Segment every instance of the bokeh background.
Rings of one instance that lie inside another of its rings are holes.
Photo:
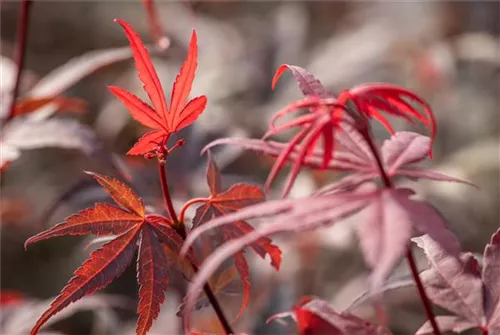
[[[445,216],[467,250],[480,253],[488,238],[499,225],[500,175],[500,3],[475,1],[446,2],[428,1],[387,2],[371,1],[204,1],[187,3],[158,1],[157,6],[160,21],[170,42],[169,50],[153,52],[153,61],[167,93],[184,58],[192,28],[196,28],[199,39],[199,67],[191,95],[207,94],[209,107],[195,124],[182,133],[188,144],[172,156],[169,172],[176,201],[180,204],[188,197],[205,195],[205,157],[199,157],[200,148],[217,137],[236,136],[258,137],[264,133],[271,115],[301,95],[290,75],[284,76],[273,93],[270,86],[275,69],[282,63],[300,65],[316,75],[333,93],[364,82],[390,82],[410,88],[422,96],[433,106],[438,121],[438,133],[431,168],[475,182],[481,190],[453,184],[422,182],[413,186],[423,198],[430,200]],[[2,312],[0,332],[7,335],[27,334],[39,315],[94,246],[85,250],[86,238],[59,238],[40,243],[24,251],[24,240],[44,228],[56,224],[70,214],[107,198],[81,170],[89,170],[118,176],[115,165],[132,176],[133,188],[152,206],[162,207],[155,163],[123,155],[146,130],[132,120],[126,110],[106,89],[106,85],[122,86],[145,99],[130,56],[120,61],[93,72],[65,91],[66,95],[85,99],[89,105],[86,113],[56,115],[55,118],[75,120],[93,129],[101,154],[88,155],[79,150],[47,149],[26,150],[1,176],[1,272]],[[275,239],[284,252],[282,270],[276,273],[263,260],[251,258],[253,299],[244,317],[236,323],[236,329],[254,334],[291,334],[294,328],[264,323],[274,313],[287,310],[303,295],[317,295],[341,310],[366,289],[366,270],[352,228],[354,222],[347,221],[322,231]],[[138,1],[34,1],[29,27],[26,67],[22,88],[27,91],[30,85],[72,59],[95,50],[126,47],[127,43],[121,28],[112,20],[118,17],[127,20],[147,43],[153,44],[145,8]],[[133,334],[136,291],[135,269],[134,265],[100,295],[86,299],[58,317],[45,334]],[[214,153],[226,185],[241,181],[263,184],[273,160],[225,146]],[[414,288],[408,287],[387,294],[387,305],[391,314],[391,327],[395,334],[412,334],[425,319]],[[14,47],[19,2],[4,0],[1,4],[1,91],[7,93],[12,84],[14,72],[9,61]],[[180,323],[175,314],[185,287],[180,277],[173,280],[160,316],[150,334],[180,334]],[[333,173],[313,173],[304,170],[297,181],[291,196],[303,196],[340,176]],[[209,307],[196,313],[195,325],[200,331],[217,331],[217,325]],[[240,297],[221,297],[227,310],[237,309]],[[354,310],[361,317],[374,318],[373,311],[368,304]],[[380,140],[387,137],[385,130],[374,128]],[[396,276],[408,275],[403,263]],[[279,183],[269,197],[278,197]],[[36,141],[38,134],[29,132],[25,135]],[[419,264],[423,269],[427,263],[419,254]],[[397,123],[397,129],[408,129],[406,124]]]

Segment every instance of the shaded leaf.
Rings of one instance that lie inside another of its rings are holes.
[[[80,81],[80,80],[104,67],[108,66],[121,61],[129,59],[132,55],[128,47],[121,47],[119,48],[113,48],[91,51],[70,60],[66,63],[53,70],[34,85],[27,95],[29,98],[41,98],[51,96],[55,96],[60,94]],[[58,104],[51,104],[43,107],[33,114],[33,118],[40,119],[46,119],[58,109]]]
[[[262,190],[256,186],[245,184],[237,184],[225,191],[221,189],[221,180],[218,166],[209,152],[208,158],[207,171],[207,180],[210,190],[210,197],[197,200],[203,204],[197,208],[193,221],[192,229],[202,226],[208,221],[214,218],[221,217],[245,207],[253,205],[263,201],[265,196]],[[263,237],[253,242],[250,246],[258,255],[264,259],[268,253],[273,266],[278,270],[281,262],[281,251],[277,246],[273,244],[269,238]],[[244,311],[248,302],[250,294],[249,272],[247,263],[244,255],[241,251],[233,257],[234,263],[237,269],[243,284],[243,300],[241,309],[237,317]],[[237,239],[254,231],[254,228],[244,221],[240,220],[229,226],[224,226],[220,228],[220,232],[223,242],[233,239]]]
[[[13,116],[16,117],[34,112],[50,103],[56,104],[58,110],[64,110],[78,112],[83,112],[87,110],[87,101],[77,98],[69,98],[61,96],[51,96],[53,97],[31,98],[26,98],[16,103],[16,104]]]
[[[23,150],[28,150],[49,147],[53,147],[69,149],[77,149],[81,150],[87,154],[91,154],[100,148],[97,138],[91,129],[74,121],[53,119],[42,121],[14,120],[5,125],[2,138],[0,142],[2,153],[0,160],[0,166],[18,158]]]

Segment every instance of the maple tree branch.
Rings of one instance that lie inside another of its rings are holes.
[[[392,188],[393,186],[391,181],[384,168],[382,160],[380,155],[375,144],[371,135],[368,127],[364,127],[360,132],[363,137],[367,143],[369,147],[375,158],[379,171],[380,176],[382,179],[383,183],[386,188]]]
[[[187,236],[183,220],[179,221],[174,208],[173,204],[172,199],[169,192],[168,183],[166,172],[166,161],[164,160],[158,159],[158,167],[160,179],[164,200],[169,213],[174,222],[175,228],[184,241]],[[227,335],[235,334],[234,333],[227,319],[224,314],[222,309],[215,295],[209,285],[205,283],[204,287],[204,291],[216,314],[223,328]],[[191,264],[196,273],[198,269],[195,264]]]
[[[14,57],[17,68],[16,76],[9,108],[9,113],[6,118],[3,124],[5,124],[13,118],[15,114],[15,110],[16,102],[19,92],[22,71],[24,67],[27,41],[29,19],[31,0],[22,0],[20,6],[17,29],[17,34],[16,47]]]
[[[437,324],[430,300],[427,295],[423,284],[419,276],[419,274],[411,248],[408,245],[407,249],[406,258],[411,270],[412,276],[416,284],[421,301],[425,311],[425,313],[432,327],[434,335],[442,335]],[[376,160],[383,183],[386,188],[393,188],[393,185],[385,170],[380,156],[368,128],[361,129],[362,136],[366,141]]]
[[[185,214],[185,213],[188,208],[189,207],[194,204],[203,202],[207,201],[207,198],[193,198],[186,202],[182,207],[179,214],[179,220],[182,224],[184,222]]]
[[[410,267],[414,281],[415,281],[425,312],[433,330],[434,335],[441,335],[438,324],[435,319],[435,316],[432,310],[432,306],[430,301],[425,291],[424,285],[420,279],[418,271],[414,257],[412,251],[410,247],[408,247],[406,257]]]
[[[174,208],[171,196],[169,191],[167,178],[166,171],[166,162],[159,159],[158,162],[158,168],[163,195],[164,201],[169,214],[174,223],[174,224],[178,225],[179,221]]]

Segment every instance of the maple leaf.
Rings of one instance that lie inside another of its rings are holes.
[[[437,181],[457,182],[477,187],[472,182],[443,174],[437,171],[421,168],[417,164],[426,159],[431,148],[431,139],[426,136],[412,132],[402,131],[392,135],[390,139],[384,141],[381,152],[383,167],[387,176],[391,179],[402,177],[413,179],[427,179]],[[335,139],[343,148],[336,152],[334,157],[329,162],[327,168],[332,170],[352,172],[353,173],[332,184],[327,185],[315,194],[324,194],[333,193],[358,186],[363,183],[380,178],[380,170],[373,154],[359,133],[349,124],[343,123],[342,130],[336,133]],[[254,139],[223,138],[213,141],[203,148],[202,152],[219,145],[234,145],[275,157],[279,156],[286,148],[286,144],[273,141],[265,141]],[[323,151],[317,148],[303,160],[303,165],[315,169],[323,169],[322,163]],[[299,155],[298,150],[292,150],[287,159],[293,162]]]
[[[206,107],[207,100],[205,96],[201,96],[188,100],[197,66],[197,34],[193,31],[187,57],[173,85],[170,104],[168,108],[163,89],[148,52],[137,34],[128,23],[119,19],[115,19],[123,28],[130,44],[138,73],[144,89],[151,100],[152,107],[131,93],[118,87],[108,86],[109,90],[125,105],[134,119],[145,126],[155,130],[145,134],[128,152],[129,155],[142,155],[154,150],[159,144],[164,145],[172,134],[188,126],[196,120]]]
[[[208,160],[206,176],[210,191],[210,196],[207,198],[197,198],[196,202],[203,204],[197,208],[193,220],[192,230],[200,227],[213,218],[220,217],[236,211],[242,208],[262,202],[265,198],[264,192],[257,186],[245,184],[236,184],[226,190],[222,190],[220,173],[219,168],[208,151]],[[248,265],[243,250],[233,256],[233,261],[243,284],[243,296],[242,307],[238,313],[237,318],[241,315],[246,308],[250,297],[250,286]],[[273,244],[269,238],[263,237],[249,244],[256,254],[265,259],[267,253],[270,257],[272,266],[278,270],[281,262],[281,250],[277,246]],[[242,219],[231,224],[221,227],[220,232],[223,241],[239,238],[254,231],[253,227]],[[187,206],[182,207],[185,210]]]
[[[212,220],[206,224],[191,231],[184,244],[181,254],[202,234],[212,229],[238,221],[258,218],[263,223],[253,231],[237,239],[226,242],[204,261],[191,285],[187,297],[187,306],[192,306],[197,292],[212,274],[224,261],[261,237],[282,232],[297,232],[325,227],[359,212],[359,223],[356,228],[366,262],[373,270],[370,280],[372,292],[378,292],[395,265],[399,262],[407,248],[414,229],[423,234],[427,233],[434,239],[451,255],[458,255],[460,248],[455,236],[447,227],[441,216],[426,202],[409,199],[415,193],[408,189],[377,188],[372,182],[363,184],[352,190],[330,194],[312,196],[307,198],[290,200],[277,200],[251,206]]]
[[[384,327],[371,323],[345,311],[340,313],[336,312],[327,302],[316,298],[307,297],[302,299],[301,303],[297,306],[294,306],[292,312],[279,313],[266,320],[268,322],[291,316],[295,320],[298,329],[299,335],[322,335],[326,334],[333,335],[391,335],[390,331]]]
[[[387,84],[369,84],[358,86],[342,92],[337,98],[326,90],[321,83],[310,73],[300,67],[284,64],[278,68],[273,79],[272,87],[274,88],[278,79],[288,68],[293,73],[299,86],[306,98],[292,103],[274,115],[269,124],[269,131],[263,136],[263,140],[282,131],[300,127],[300,131],[289,140],[286,146],[279,154],[266,182],[266,187],[268,188],[289,157],[292,151],[296,149],[297,154],[285,185],[283,196],[288,194],[306,158],[318,145],[319,137],[323,138],[322,168],[326,168],[334,156],[335,146],[334,135],[340,131],[340,123],[345,122],[365,128],[363,118],[375,118],[380,122],[394,135],[394,130],[387,119],[381,114],[381,110],[393,116],[404,118],[409,121],[416,119],[422,122],[431,129],[431,138],[435,139],[436,127],[432,110],[424,100],[410,91],[398,86]],[[278,120],[298,110],[307,108],[309,113],[295,118],[278,126],[274,125]],[[421,108],[425,111],[427,118],[421,115],[418,110],[408,103],[405,98],[417,102]],[[351,101],[356,107],[356,112],[348,107]]]
[[[395,133],[389,121],[380,112],[384,112],[392,116],[399,117],[411,122],[415,119],[422,122],[427,127],[431,130],[431,139],[433,142],[437,130],[435,118],[431,107],[420,97],[411,91],[399,86],[385,83],[367,83],[341,92],[338,98],[339,103],[345,104],[351,101],[356,105],[358,112],[370,118],[373,118],[380,122],[391,134]],[[420,109],[424,111],[425,117],[420,113],[419,109],[411,105],[410,102],[416,103]]]
[[[31,331],[32,335],[36,334],[39,330],[51,317],[65,308],[70,304],[105,287],[117,277],[121,275],[131,262],[137,249],[138,253],[137,264],[139,291],[137,334],[145,334],[150,328],[153,322],[157,318],[160,306],[164,301],[169,278],[166,257],[162,247],[167,247],[177,254],[182,244],[182,239],[172,227],[172,221],[162,216],[150,214],[146,216],[143,202],[129,187],[115,179],[94,173],[87,172],[95,178],[98,182],[120,207],[116,207],[105,203],[97,203],[94,208],[89,208],[69,217],[63,222],[28,239],[25,243],[25,247],[39,241],[58,236],[92,234],[96,236],[117,235],[114,239],[106,243],[100,248],[92,252],[88,260],[84,262],[82,266],[75,271],[75,275],[62,290],[60,294],[51,304],[49,309],[45,311]],[[187,259],[194,262],[194,257],[189,253]]]
[[[462,253],[460,259],[449,257],[440,246],[427,236],[413,239],[419,247],[423,249],[430,263],[430,268],[423,271],[420,275],[425,285],[427,294],[433,303],[455,314],[451,316],[437,316],[436,320],[442,331],[449,331],[460,332],[468,329],[479,328],[486,334],[496,334],[500,331],[500,228],[492,236],[490,241],[484,249],[482,268],[471,252]],[[418,330],[417,334],[427,334],[433,332],[427,322]]]

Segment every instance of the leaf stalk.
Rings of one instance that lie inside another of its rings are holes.
[[[20,85],[22,72],[24,67],[25,61],[26,50],[28,31],[29,18],[30,12],[31,0],[22,0],[20,6],[17,29],[17,35],[15,51],[14,58],[17,68],[16,76],[11,98],[9,109],[9,113],[2,124],[4,125],[14,117],[15,113],[16,101],[19,94]]]

